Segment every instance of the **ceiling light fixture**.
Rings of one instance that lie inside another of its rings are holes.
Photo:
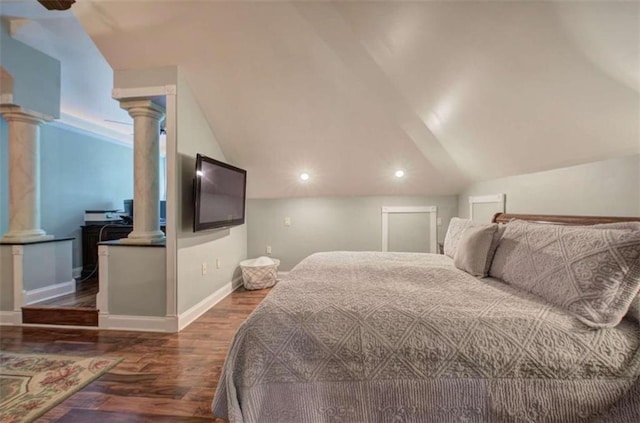
[[[405,176],[405,172],[402,170],[398,170],[395,172],[395,176],[398,178],[401,178]]]
[[[307,181],[309,178],[310,177],[308,173],[304,172],[299,175],[301,176],[299,176],[302,181]]]

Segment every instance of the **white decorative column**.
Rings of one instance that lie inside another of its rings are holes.
[[[13,308],[16,313],[21,312],[21,308],[23,305],[23,290],[24,268],[24,247],[21,245],[11,245],[13,260],[12,264],[13,266]]]
[[[126,239],[121,239],[120,243],[141,244],[148,244],[164,242],[166,236],[160,229],[159,190],[159,145],[160,123],[164,116],[164,108],[148,100],[126,100],[120,102],[121,108],[126,109],[134,120],[134,205],[133,230]]]
[[[9,230],[0,241],[6,243],[24,243],[47,240],[54,238],[39,227],[41,224],[40,211],[40,125],[53,118],[34,112],[27,111],[16,105],[0,105],[0,113],[8,123],[9,151]]]

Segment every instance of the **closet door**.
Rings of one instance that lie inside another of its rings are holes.
[[[430,247],[429,243],[431,234],[431,230],[436,230],[436,228],[431,228],[429,214],[425,213],[391,213],[388,218],[388,251],[399,252],[415,252],[426,253],[430,252]]]

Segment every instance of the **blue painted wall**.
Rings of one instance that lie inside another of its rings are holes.
[[[59,119],[60,111],[61,81],[61,65],[59,61],[29,46],[10,37],[8,30],[8,24],[0,20],[0,64],[14,77],[14,103],[26,109],[45,114]]]
[[[81,266],[81,232],[80,227],[84,222],[84,211],[92,209],[123,209],[123,199],[133,198],[133,150],[128,147],[111,143],[86,135],[45,125],[41,134],[41,203],[42,226],[45,231],[58,237],[75,237],[73,262],[75,267]]]
[[[74,237],[73,248],[73,264],[75,268],[82,265],[81,244],[81,226],[84,222],[84,211],[88,209],[123,209],[123,199],[133,198],[133,150],[128,147],[114,144],[86,134],[55,127],[50,124],[41,125],[41,226],[47,233],[60,237]],[[0,118],[0,134],[2,138],[0,145],[0,188],[3,192],[0,196],[0,234],[4,234],[8,228],[8,183],[8,169],[6,165],[7,122]]]

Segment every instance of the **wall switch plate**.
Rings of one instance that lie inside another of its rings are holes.
[[[269,255],[272,253],[272,250],[270,245],[267,245],[266,248],[266,254]]]
[[[291,218],[289,217],[285,217],[284,220],[284,225],[287,226],[291,226]]]
[[[207,274],[207,263],[202,263],[201,270],[202,272],[202,276],[203,275]]]
[[[216,269],[220,269],[221,267],[221,261],[218,257],[216,260]]]

